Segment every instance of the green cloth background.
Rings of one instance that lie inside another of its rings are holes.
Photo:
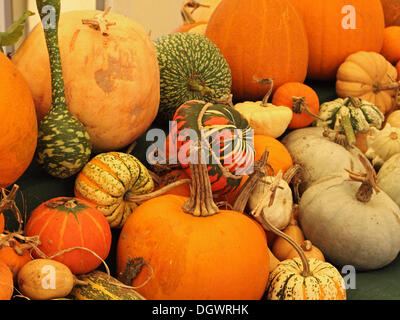
[[[356,289],[348,289],[347,294],[349,300],[395,300],[400,299],[400,258],[398,257],[393,263],[385,268],[371,272],[356,272]],[[60,196],[73,196],[73,189],[75,177],[65,180],[60,180],[50,177],[44,172],[33,162],[30,167],[20,179],[16,182],[20,187],[23,192],[26,208],[26,212],[28,216],[35,208],[45,201]],[[320,98],[321,103],[332,100],[336,98],[334,84],[330,83],[306,83],[316,90]],[[114,273],[115,251],[115,246],[119,236],[119,230],[113,230],[113,244],[110,255],[106,261],[112,273]],[[141,137],[133,153],[140,160],[145,164],[145,156],[146,144],[143,137]],[[15,224],[10,214],[6,212],[6,221],[8,229],[12,229]],[[18,202],[21,209],[22,199],[19,195]]]

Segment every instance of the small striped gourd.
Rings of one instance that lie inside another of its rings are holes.
[[[187,101],[192,100],[196,100],[213,101],[231,93],[231,85],[232,81],[230,67],[217,46],[203,35],[185,32],[183,33],[175,33],[166,35],[156,40],[155,43],[160,70],[160,85],[161,93],[158,120],[171,121],[176,110]]]
[[[73,300],[146,300],[145,298],[135,291],[133,287],[130,288],[121,282],[105,273],[97,270],[84,275],[79,275],[78,278],[81,281],[86,282],[86,285],[79,285],[74,287],[69,297]]]
[[[145,166],[136,158],[129,154],[117,152],[111,152],[98,155],[88,162],[78,175],[75,181],[75,197],[84,199],[92,203],[104,214],[112,228],[121,228],[130,215],[137,206],[137,204],[127,200],[127,196],[131,194],[136,195],[143,195],[152,192],[154,188],[154,182]]]
[[[346,292],[343,278],[337,269],[330,264],[314,258],[308,259],[309,267],[311,274],[307,276],[302,274],[303,270],[302,262],[300,258],[296,258],[283,261],[270,273],[267,291],[267,300],[346,300]]]
[[[376,105],[367,101],[354,97],[350,96],[344,99],[339,98],[333,101],[323,103],[320,108],[319,117],[321,118],[316,121],[317,126],[326,128],[346,134],[348,142],[351,145],[356,142],[356,133],[368,133],[371,127],[381,129],[385,120],[385,116]]]
[[[38,140],[36,156],[37,161],[42,168],[51,175],[57,178],[69,178],[78,172],[86,164],[89,159],[92,149],[90,137],[84,126],[68,109],[66,102],[61,60],[58,42],[58,26],[60,11],[60,0],[37,0],[37,5],[45,32],[45,37],[50,59],[52,91],[52,105],[49,114],[43,118],[39,125]],[[49,12],[55,15],[56,21],[55,25],[45,25],[45,21],[49,21],[48,16]],[[47,11],[50,7],[55,9]]]

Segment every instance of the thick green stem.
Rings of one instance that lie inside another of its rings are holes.
[[[351,146],[355,144],[356,142],[356,137],[351,121],[349,109],[347,107],[343,107],[340,111],[339,118],[340,124],[347,138],[348,144]]]
[[[200,80],[196,77],[193,77],[189,80],[188,85],[188,86],[191,91],[195,91],[200,92],[201,95],[204,96],[211,96],[211,97],[215,95],[215,91],[209,88]]]

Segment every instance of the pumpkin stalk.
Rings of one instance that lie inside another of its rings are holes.
[[[359,159],[362,164],[366,170],[366,173],[358,173],[345,169],[349,174],[350,179],[354,181],[360,182],[362,183],[356,195],[357,200],[361,202],[366,203],[370,201],[372,196],[373,192],[379,193],[380,191],[377,184],[377,176],[375,171],[366,159],[359,154]]]
[[[15,202],[16,195],[19,190],[19,186],[14,184],[11,190],[7,195],[6,190],[7,189],[1,189],[2,198],[0,202],[0,212],[2,212],[6,210],[11,210],[15,217],[19,225],[18,233],[22,231],[23,220],[21,214],[21,213]]]
[[[87,25],[92,28],[96,30],[100,30],[102,34],[102,35],[106,36],[110,34],[109,33],[108,31],[110,26],[114,26],[117,24],[114,22],[110,22],[106,19],[106,15],[111,11],[111,7],[109,7],[102,13],[97,15],[92,19],[84,19],[82,20],[82,24]]]
[[[266,87],[268,86],[269,88],[268,92],[267,92],[262,101],[261,106],[266,107],[268,106],[268,102],[272,93],[274,84],[274,79],[270,78],[259,79],[255,77],[254,76],[254,80],[259,84]]]
[[[351,122],[349,109],[347,108],[341,108],[338,115],[338,122],[339,120],[341,126],[344,131],[347,138],[348,145],[353,146],[356,142],[356,136]]]
[[[389,83],[385,83],[383,84],[379,82],[377,82],[373,85],[374,91],[375,95],[376,94],[382,91],[387,91],[398,90],[400,87],[400,81],[398,82],[394,82],[396,81]]]
[[[323,121],[323,119],[317,115],[310,111],[310,110],[307,105],[305,98],[306,97],[298,97],[294,96],[293,98],[292,96],[293,103],[294,103],[292,107],[293,112],[297,114],[301,114],[301,113],[305,112],[312,117],[319,120]]]
[[[266,231],[270,231],[286,240],[288,242],[289,242],[298,253],[302,262],[303,270],[300,274],[304,277],[308,277],[313,275],[310,269],[309,263],[307,258],[304,252],[300,246],[290,237],[283,232],[278,229],[270,223],[269,222],[261,213],[263,209],[263,207],[259,205],[257,209],[250,212],[257,221],[262,221],[262,224],[261,224]]]
[[[188,9],[191,5],[193,1],[188,1],[183,4],[181,8],[181,14],[183,22],[184,25],[188,25],[196,23],[195,19],[193,18],[192,13],[190,13]]]
[[[188,82],[188,86],[191,91],[195,91],[200,92],[201,95],[204,96],[214,96],[215,92],[214,90],[207,87],[203,81],[201,81],[197,75],[192,75]]]

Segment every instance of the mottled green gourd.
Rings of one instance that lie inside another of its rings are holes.
[[[319,118],[316,122],[316,126],[325,128],[344,133],[346,135],[349,145],[353,145],[356,141],[355,133],[367,133],[373,127],[379,129],[381,129],[385,120],[384,114],[374,104],[355,97],[348,97],[344,99],[340,98],[333,101],[327,102],[321,105],[319,114]]]
[[[163,121],[171,121],[177,109],[186,102],[192,100],[198,100],[210,102],[220,99],[231,94],[232,77],[230,68],[226,60],[217,46],[210,40],[203,35],[185,32],[169,34],[161,37],[154,42],[160,68],[160,102],[159,113],[156,119]]]
[[[66,102],[61,60],[58,42],[58,27],[60,12],[60,0],[36,0],[37,6],[43,24],[50,61],[52,88],[52,104],[50,112],[39,124],[38,144],[36,157],[37,161],[42,168],[51,175],[57,178],[68,178],[79,172],[79,171],[88,161],[91,154],[92,148],[90,137],[84,126],[68,109]]]

